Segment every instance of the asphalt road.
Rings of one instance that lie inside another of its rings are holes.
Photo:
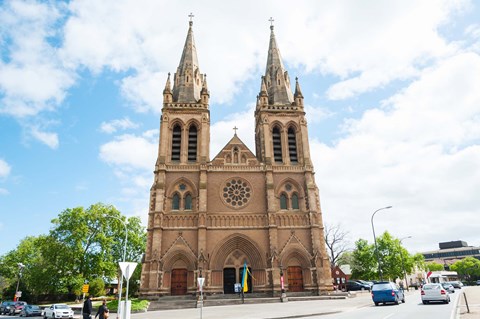
[[[200,309],[186,309],[155,311],[131,314],[131,319],[153,319],[164,318],[195,319],[199,318],[210,319],[298,319],[302,318],[335,319],[358,318],[381,319],[403,319],[420,318],[455,319],[455,308],[457,299],[460,295],[459,289],[451,295],[451,304],[434,304],[422,305],[420,291],[406,292],[406,303],[397,305],[386,305],[374,306],[369,293],[360,293],[357,297],[344,300],[331,300],[301,301],[281,303],[255,304],[231,305],[227,306],[207,307]],[[16,318],[9,316],[0,316],[0,318]],[[111,318],[116,318],[114,313]],[[42,317],[34,317],[39,319]]]

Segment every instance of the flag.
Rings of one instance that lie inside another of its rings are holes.
[[[248,270],[246,262],[244,264],[242,280],[242,291],[244,292],[248,292],[248,281],[247,283],[248,275]]]
[[[432,271],[429,271],[427,274],[427,279],[432,275]]]

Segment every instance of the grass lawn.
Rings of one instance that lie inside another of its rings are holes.
[[[133,299],[129,299],[131,302],[131,311],[145,311],[147,308],[149,303],[147,300],[143,300],[134,298]],[[118,300],[107,301],[107,306],[110,311],[115,312],[117,311],[118,307]]]

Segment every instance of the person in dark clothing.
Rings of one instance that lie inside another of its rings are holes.
[[[106,319],[104,318],[108,317],[108,313],[109,311],[106,305],[106,300],[103,300],[102,304],[98,309],[97,314],[96,312],[95,318],[99,317],[99,319]]]
[[[83,319],[89,319],[91,318],[92,308],[91,296],[87,296],[87,298],[84,302],[83,309],[82,308]]]

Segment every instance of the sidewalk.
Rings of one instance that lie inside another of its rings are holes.
[[[480,286],[467,286],[469,287],[464,287],[460,293],[459,299],[460,298],[457,308],[461,319],[465,319],[480,318]],[[465,300],[465,296],[468,303],[469,313],[467,312],[467,308]]]

